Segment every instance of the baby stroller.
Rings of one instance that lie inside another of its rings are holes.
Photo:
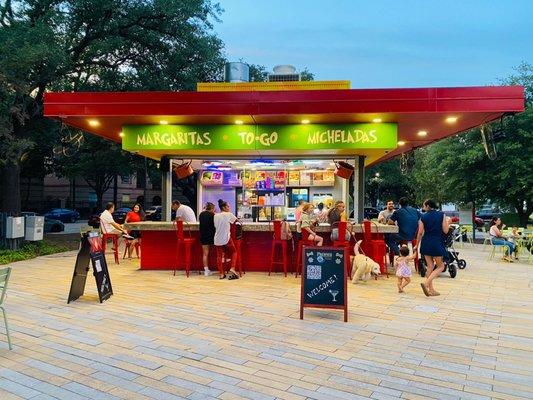
[[[445,267],[444,272],[448,271],[451,278],[455,278],[457,274],[457,268],[462,269],[466,268],[466,261],[459,258],[459,252],[454,249],[454,242],[456,238],[460,236],[460,229],[459,225],[451,224],[449,228],[448,232],[444,237],[446,251],[445,255],[443,259]],[[421,257],[419,261],[419,272],[422,277],[425,277],[426,272],[427,268],[426,266],[424,257]]]

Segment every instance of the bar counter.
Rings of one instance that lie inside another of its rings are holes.
[[[182,256],[178,253],[175,227],[172,222],[145,221],[145,222],[123,224],[126,229],[141,231],[141,250],[140,269],[145,270],[153,269],[172,270],[178,265],[179,269],[184,269]],[[272,223],[266,222],[243,222],[242,262],[244,271],[268,271],[270,266],[272,238]],[[185,236],[196,239],[192,251],[193,257],[191,271],[203,270],[201,256],[202,252],[199,240],[199,223],[184,223]],[[371,223],[372,238],[382,238],[383,233],[394,233],[398,232],[397,226]],[[321,224],[316,227],[316,232],[324,238],[324,247],[331,244],[330,238],[331,226],[327,224]],[[362,240],[363,224],[353,224],[353,228],[357,238]],[[209,265],[212,271],[216,269],[214,248],[210,253],[210,261]],[[296,257],[296,243],[293,244],[292,261],[290,271],[294,271],[294,265]],[[296,224],[291,221],[290,226],[292,231],[296,231]],[[279,272],[280,266],[276,265]]]

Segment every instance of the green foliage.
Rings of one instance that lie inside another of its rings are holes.
[[[209,0],[81,0],[37,1],[23,0],[0,2],[0,154],[0,175],[18,173],[20,163],[24,173],[35,171],[37,176],[47,173],[48,161],[52,147],[59,139],[57,126],[42,117],[43,97],[46,90],[65,91],[192,90],[197,82],[219,80],[224,59],[222,55],[223,44],[212,32],[211,20],[218,20],[221,8]],[[15,204],[20,204],[18,177],[10,187],[0,193],[0,202],[8,211],[17,212]]]
[[[84,139],[83,144],[80,150],[70,157],[59,157],[54,160],[56,173],[62,176],[69,178],[82,177],[95,192],[97,197],[97,208],[102,209],[102,198],[104,193],[108,190],[114,179],[117,175],[126,176],[139,169],[144,168],[143,159],[130,153],[123,151],[118,143],[111,143],[91,134],[84,134]]]
[[[26,243],[18,250],[0,249],[0,265],[8,264],[14,262],[26,260],[41,256],[53,254],[67,251],[69,249],[64,246],[52,245],[47,243],[44,241],[42,242]]]
[[[368,169],[366,173],[365,188],[366,201],[374,206],[378,198],[378,191],[380,204],[390,199],[397,203],[399,199],[404,196],[414,200],[412,195],[413,189],[413,183],[411,177],[400,172],[400,162],[398,157],[379,164]]]
[[[533,211],[533,157],[533,101],[533,65],[523,64],[517,69],[518,75],[510,77],[503,83],[510,84],[519,84],[525,87],[527,101],[525,112],[505,119],[502,128],[506,138],[496,144],[498,157],[493,161],[488,158],[482,145],[480,129],[476,129],[444,140],[417,151],[416,162],[413,175],[417,189],[417,196],[419,200],[430,196],[442,202],[470,202],[474,201],[478,204],[488,200],[495,202],[504,207],[516,210],[522,226],[526,226],[528,217]]]

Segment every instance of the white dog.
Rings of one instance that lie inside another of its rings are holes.
[[[353,274],[352,283],[356,284],[359,280],[368,281],[373,275],[376,276],[380,275],[380,268],[379,264],[372,259],[359,252],[360,245],[363,240],[359,240],[354,247],[354,255],[352,262],[352,272]]]

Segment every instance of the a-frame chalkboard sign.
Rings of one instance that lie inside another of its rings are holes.
[[[82,296],[84,292],[87,276],[89,269],[89,262],[91,262],[98,292],[100,303],[108,299],[113,293],[105,256],[101,248],[101,241],[98,232],[89,231],[83,233],[80,242],[80,247],[77,256],[67,303],[75,300]]]
[[[323,247],[312,247],[304,246],[303,250],[302,265],[301,297],[300,310],[300,319],[303,319],[304,312],[304,308],[327,308],[344,310],[344,322],[347,322],[348,315],[347,278],[347,268],[349,257],[348,252],[346,248]]]

